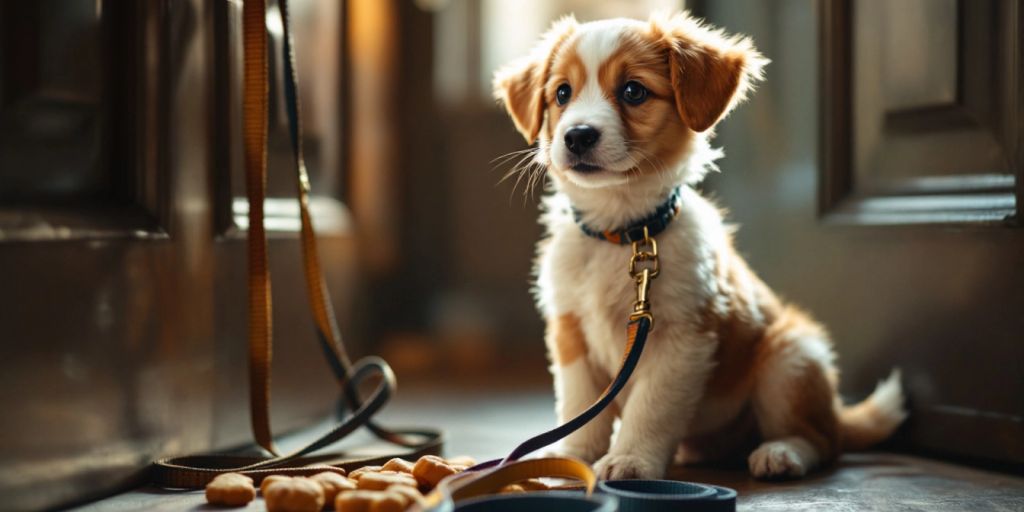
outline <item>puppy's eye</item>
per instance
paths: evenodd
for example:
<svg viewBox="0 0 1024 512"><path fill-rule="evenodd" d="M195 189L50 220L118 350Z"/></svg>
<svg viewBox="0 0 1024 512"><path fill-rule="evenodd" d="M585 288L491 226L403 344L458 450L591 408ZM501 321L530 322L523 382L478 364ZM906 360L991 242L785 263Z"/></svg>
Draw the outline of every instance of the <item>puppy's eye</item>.
<svg viewBox="0 0 1024 512"><path fill-rule="evenodd" d="M572 93L571 87L567 84L562 84L557 88L556 93L556 101L558 105L565 105L570 100Z"/></svg>
<svg viewBox="0 0 1024 512"><path fill-rule="evenodd" d="M628 81L625 85L622 91L622 99L626 102L632 105L638 105L644 102L648 96L648 91L641 83L634 81Z"/></svg>

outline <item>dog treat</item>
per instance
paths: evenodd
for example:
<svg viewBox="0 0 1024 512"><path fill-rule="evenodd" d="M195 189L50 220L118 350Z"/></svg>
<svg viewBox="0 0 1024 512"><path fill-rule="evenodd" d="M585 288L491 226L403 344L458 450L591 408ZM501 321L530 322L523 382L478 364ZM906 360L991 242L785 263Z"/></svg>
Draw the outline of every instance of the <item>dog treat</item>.
<svg viewBox="0 0 1024 512"><path fill-rule="evenodd" d="M411 474L415 463L399 458L393 458L386 463L381 469L385 471L394 471L404 473Z"/></svg>
<svg viewBox="0 0 1024 512"><path fill-rule="evenodd" d="M419 505L425 505L424 496L415 488L402 485L392 485L386 489L386 492L403 495L407 500L407 506L414 504Z"/></svg>
<svg viewBox="0 0 1024 512"><path fill-rule="evenodd" d="M393 492L383 491L379 495L375 500L371 507L371 512L402 512L406 510L410 502L404 495Z"/></svg>
<svg viewBox="0 0 1024 512"><path fill-rule="evenodd" d="M357 488L357 484L348 478L337 473L326 471L312 476L310 479L317 483L322 487L326 504L333 504L337 495L342 492L354 490Z"/></svg>
<svg viewBox="0 0 1024 512"><path fill-rule="evenodd" d="M357 490L342 493L337 496L334 504L336 512L404 512L413 501L405 494L394 491L383 491Z"/></svg>
<svg viewBox="0 0 1024 512"><path fill-rule="evenodd" d="M453 466L460 466L471 467L477 464L476 460L472 457L463 455L447 459L448 463Z"/></svg>
<svg viewBox="0 0 1024 512"><path fill-rule="evenodd" d="M427 455L420 458L416 463L412 473L416 480L423 486L429 489L434 487L444 478L457 472L448 462L439 457L431 455Z"/></svg>
<svg viewBox="0 0 1024 512"><path fill-rule="evenodd" d="M368 473L375 473L379 472L383 469L382 466L365 466L352 471L347 475L350 479L358 482L362 475Z"/></svg>
<svg viewBox="0 0 1024 512"><path fill-rule="evenodd" d="M205 495L208 503L212 505L235 507L245 506L255 498L256 493L253 481L250 477L237 473L224 473L215 477L205 488Z"/></svg>
<svg viewBox="0 0 1024 512"><path fill-rule="evenodd" d="M272 483L265 489L263 496L268 512L319 512L325 505L325 493L323 487L311 478L297 477L286 480L279 480Z"/></svg>
<svg viewBox="0 0 1024 512"><path fill-rule="evenodd" d="M367 491L358 490L354 491L346 492L337 495L335 500L334 507L336 512L370 512L377 495L376 491Z"/></svg>
<svg viewBox="0 0 1024 512"><path fill-rule="evenodd" d="M290 480L293 477L285 475L270 475L262 479L260 486L260 494L263 495L265 494L267 489L272 483L280 481Z"/></svg>
<svg viewBox="0 0 1024 512"><path fill-rule="evenodd" d="M417 480L408 474L392 471L382 471L374 473L366 473L362 474L357 486L362 490L383 490L393 485L403 485L415 488L418 484Z"/></svg>

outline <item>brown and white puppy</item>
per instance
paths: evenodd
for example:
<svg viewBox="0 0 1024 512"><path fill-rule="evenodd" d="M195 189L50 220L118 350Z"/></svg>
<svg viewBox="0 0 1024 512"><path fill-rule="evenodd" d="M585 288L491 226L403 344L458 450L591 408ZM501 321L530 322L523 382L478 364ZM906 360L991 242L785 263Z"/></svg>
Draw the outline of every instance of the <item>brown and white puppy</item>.
<svg viewBox="0 0 1024 512"><path fill-rule="evenodd" d="M896 371L863 403L845 407L838 398L834 354L826 331L800 310L784 303L752 273L733 247L731 233L719 210L692 188L722 154L708 145L713 126L748 93L767 62L746 38L728 36L683 14L641 21L618 19L579 24L571 17L556 22L531 55L500 70L495 76L495 93L528 143L538 142L534 160L549 171L553 193L545 199L543 221L548 229L537 259L537 300L548 324L546 340L552 361L559 420L567 420L591 404L619 367L625 340L624 325L636 288L624 271L631 254L629 245L618 245L586 235L574 219L572 208L592 231L625 227L655 211L679 187L678 215L657 238L662 272L651 291L657 322L639 366L616 406L566 440L560 450L594 463L602 478L661 478L671 460L686 462L724 456L744 446L755 448L746 460L754 477L797 477L836 458L843 449L863 448L887 438L905 417L901 387ZM622 419L612 444L614 418Z"/></svg>

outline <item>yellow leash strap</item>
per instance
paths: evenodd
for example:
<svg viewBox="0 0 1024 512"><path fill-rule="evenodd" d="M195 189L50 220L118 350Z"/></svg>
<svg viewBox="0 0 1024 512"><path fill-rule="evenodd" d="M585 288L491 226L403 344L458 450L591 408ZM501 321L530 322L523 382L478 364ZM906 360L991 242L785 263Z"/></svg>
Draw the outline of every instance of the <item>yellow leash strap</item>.
<svg viewBox="0 0 1024 512"><path fill-rule="evenodd" d="M578 480L583 483L588 496L592 493L597 483L597 477L589 465L577 459L560 457L532 459L509 463L485 471L460 473L444 479L432 493L427 496L423 510L444 511L453 510L456 502L483 496L494 495L506 486L524 480L534 478L561 478Z"/></svg>

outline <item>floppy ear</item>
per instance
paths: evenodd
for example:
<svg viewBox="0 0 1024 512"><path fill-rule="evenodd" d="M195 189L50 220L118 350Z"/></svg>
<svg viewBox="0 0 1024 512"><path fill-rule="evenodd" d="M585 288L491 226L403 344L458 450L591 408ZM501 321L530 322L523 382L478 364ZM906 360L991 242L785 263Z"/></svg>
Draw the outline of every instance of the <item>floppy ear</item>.
<svg viewBox="0 0 1024 512"><path fill-rule="evenodd" d="M549 75L551 62L556 51L561 44L573 31L577 25L575 18L570 15L559 19L542 37L540 42L527 57L514 61L495 72L493 84L495 98L504 105L518 130L530 145L536 140L544 121L545 104L544 99L544 87Z"/></svg>
<svg viewBox="0 0 1024 512"><path fill-rule="evenodd" d="M761 79L763 67L769 62L758 53L748 38L730 37L717 30L712 30L685 15L679 15L669 21L670 28L667 36L669 43L671 81L674 91L678 113L688 127L697 132L702 132L712 127L737 104L742 101L753 87L753 83Z"/></svg>

